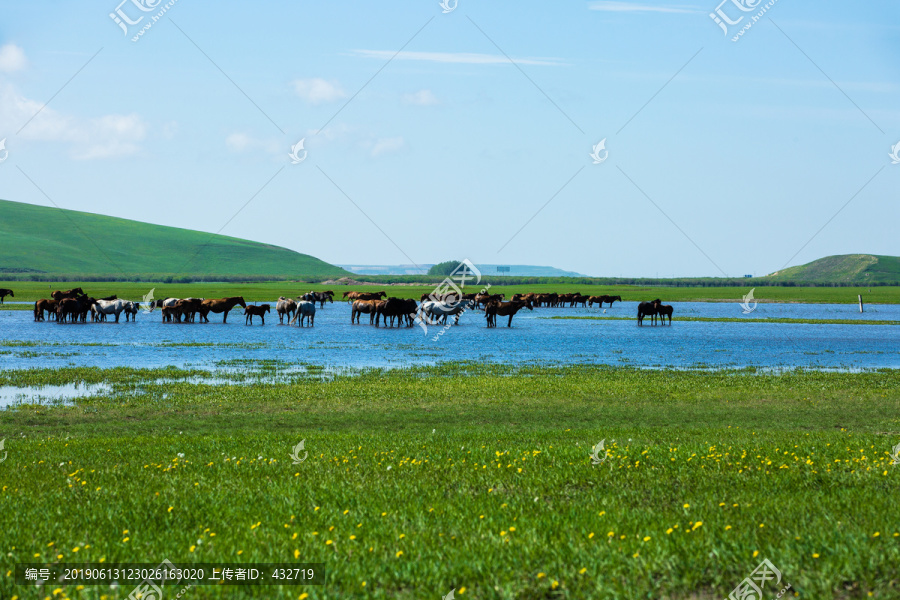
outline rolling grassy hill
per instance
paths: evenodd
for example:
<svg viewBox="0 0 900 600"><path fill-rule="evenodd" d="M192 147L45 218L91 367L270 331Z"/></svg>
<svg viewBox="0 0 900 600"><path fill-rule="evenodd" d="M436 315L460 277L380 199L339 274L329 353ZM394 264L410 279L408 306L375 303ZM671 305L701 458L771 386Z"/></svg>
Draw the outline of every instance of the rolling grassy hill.
<svg viewBox="0 0 900 600"><path fill-rule="evenodd" d="M765 279L776 281L798 281L816 283L836 283L865 285L900 281L900 257L858 254L826 256L825 257L804 265L787 268L769 275Z"/></svg>
<svg viewBox="0 0 900 600"><path fill-rule="evenodd" d="M210 233L157 225L100 215L0 200L0 279L28 277L42 278L48 275L129 278L152 276L157 280L167 277L235 278L240 277L297 278L305 276L348 275L347 271L313 257L281 247Z"/></svg>

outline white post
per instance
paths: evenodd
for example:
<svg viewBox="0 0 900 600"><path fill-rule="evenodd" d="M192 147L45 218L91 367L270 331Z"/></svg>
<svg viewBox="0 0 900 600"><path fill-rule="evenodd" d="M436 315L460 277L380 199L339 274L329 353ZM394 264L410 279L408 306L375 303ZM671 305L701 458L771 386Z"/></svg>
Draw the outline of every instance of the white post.
<svg viewBox="0 0 900 600"><path fill-rule="evenodd" d="M861 313L863 313L863 303L861 295L858 295L859 307L860 314Z"/></svg>

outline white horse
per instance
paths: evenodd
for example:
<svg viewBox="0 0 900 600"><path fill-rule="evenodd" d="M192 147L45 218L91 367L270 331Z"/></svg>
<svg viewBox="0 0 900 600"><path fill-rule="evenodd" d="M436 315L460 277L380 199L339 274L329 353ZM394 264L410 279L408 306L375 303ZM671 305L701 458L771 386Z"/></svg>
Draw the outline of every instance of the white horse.
<svg viewBox="0 0 900 600"><path fill-rule="evenodd" d="M164 300L154 300L149 303L148 307L151 312L157 307L163 308L168 307L172 307L181 299L177 298L167 298Z"/></svg>
<svg viewBox="0 0 900 600"><path fill-rule="evenodd" d="M440 319L442 324L446 324L448 316L455 316L454 325L458 325L461 314L474 306L473 301L463 301L450 303L435 301L427 301L422 303L420 310L433 324L437 324Z"/></svg>
<svg viewBox="0 0 900 600"><path fill-rule="evenodd" d="M105 320L105 316L111 314L115 316L115 322L118 323L120 315L126 308L128 302L123 300L113 300L109 301L103 300L97 300L95 304L91 307L92 312L99 317L100 320Z"/></svg>
<svg viewBox="0 0 900 600"><path fill-rule="evenodd" d="M299 301L297 304L297 313L289 323L290 325L299 318L300 319L299 326L302 328L304 319L308 319L309 326L314 326L314 319L316 311L315 303L310 301Z"/></svg>

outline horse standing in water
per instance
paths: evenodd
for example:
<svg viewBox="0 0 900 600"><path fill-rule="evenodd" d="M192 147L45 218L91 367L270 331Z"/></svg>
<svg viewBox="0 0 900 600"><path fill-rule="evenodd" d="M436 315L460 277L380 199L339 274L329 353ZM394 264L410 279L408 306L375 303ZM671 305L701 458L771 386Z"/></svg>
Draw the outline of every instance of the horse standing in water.
<svg viewBox="0 0 900 600"><path fill-rule="evenodd" d="M285 315L288 317L289 324L296 310L296 302L292 299L281 296L278 300L276 306L276 311L279 317L281 325L283 324Z"/></svg>
<svg viewBox="0 0 900 600"><path fill-rule="evenodd" d="M649 302L641 302L638 307L638 312L637 317L639 326L642 326L643 318L649 316L651 319L651 325L655 325L656 317L658 313L658 308L661 303L660 298Z"/></svg>
<svg viewBox="0 0 900 600"><path fill-rule="evenodd" d="M662 305L660 304L657 309L660 319L661 324L665 324L665 318L668 317L669 321L669 325L671 325L672 319L672 315L674 311L673 307L670 305Z"/></svg>
<svg viewBox="0 0 900 600"><path fill-rule="evenodd" d="M247 307L243 297L227 297L229 298L203 300L200 306L200 311L201 320L209 322L208 316L209 312L217 313L224 313L223 320L223 324L227 323L227 314L238 304L246 309Z"/></svg>
<svg viewBox="0 0 900 600"><path fill-rule="evenodd" d="M245 325L248 324L252 325L253 316L260 316L263 326L265 323L265 314L270 312L270 304L263 304L258 306L254 305L247 306L245 309Z"/></svg>
<svg viewBox="0 0 900 600"><path fill-rule="evenodd" d="M521 300L517 301L510 301L506 302L498 301L489 302L485 307L485 316L487 320L487 327L491 328L496 326L496 319L497 315L504 316L509 316L508 327L511 327L512 318L520 309L525 308L529 310L533 310L533 304L528 300Z"/></svg>
<svg viewBox="0 0 900 600"><path fill-rule="evenodd" d="M308 324L310 327L314 326L314 319L316 310L315 303L311 301L299 301L297 304L297 310L296 314L289 324L291 324L299 318L298 326L303 327L304 320L307 320Z"/></svg>

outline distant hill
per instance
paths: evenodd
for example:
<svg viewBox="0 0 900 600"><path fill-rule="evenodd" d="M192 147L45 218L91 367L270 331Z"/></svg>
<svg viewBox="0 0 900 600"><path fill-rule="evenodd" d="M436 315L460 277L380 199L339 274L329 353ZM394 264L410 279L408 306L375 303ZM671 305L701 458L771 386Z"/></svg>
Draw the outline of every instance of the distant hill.
<svg viewBox="0 0 900 600"><path fill-rule="evenodd" d="M226 236L87 213L0 200L0 279L6 274L13 274L19 279L30 276L40 279L50 275L76 276L81 275L133 278L143 275L166 276L194 276L231 278L243 276L282 278L299 278L305 276L341 276L349 274L342 269L311 256L280 247Z"/></svg>
<svg viewBox="0 0 900 600"><path fill-rule="evenodd" d="M547 266L480 264L476 263L476 267L480 270L483 275L492 277L503 276L551 277L587 277L582 274ZM358 275L425 275L434 264L430 263L425 263L418 265L360 265L344 264L339 266ZM498 271L498 267L509 270Z"/></svg>
<svg viewBox="0 0 900 600"><path fill-rule="evenodd" d="M822 258L804 265L787 268L768 275L764 279L776 281L795 281L799 282L856 284L861 285L883 283L900 283L900 257L862 254L850 254L848 255L835 255Z"/></svg>

